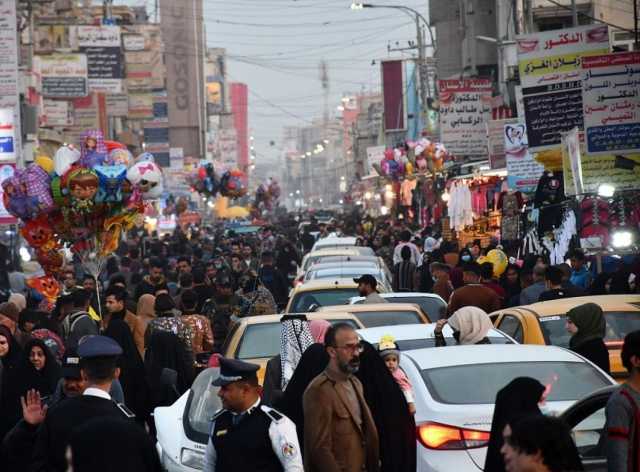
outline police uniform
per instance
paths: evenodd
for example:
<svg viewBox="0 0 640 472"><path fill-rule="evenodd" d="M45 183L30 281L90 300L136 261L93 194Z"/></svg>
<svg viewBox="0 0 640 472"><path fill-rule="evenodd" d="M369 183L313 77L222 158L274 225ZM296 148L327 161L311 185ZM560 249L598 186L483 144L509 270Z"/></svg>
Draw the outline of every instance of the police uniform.
<svg viewBox="0 0 640 472"><path fill-rule="evenodd" d="M68 469L65 454L73 430L79 426L94 418L101 417L130 418L134 417L124 406L113 401L108 393L100 389L90 387L85 390L81 396L65 399L57 404L49 410L44 421L38 429L30 471L57 471L64 472ZM87 337L80 342L77 349L79 357L83 359L89 359L97 357L116 357L122 354L122 349L113 339L103 336L96 335ZM132 427L137 427L132 421Z"/></svg>
<svg viewBox="0 0 640 472"><path fill-rule="evenodd" d="M223 410L218 411L213 418L211 433L205 454L204 472L231 472L242 471L265 472L303 472L303 465L295 424L288 418L272 408L262 405L260 399L246 411L239 413ZM224 386L233 382L254 377L259 367L256 365L237 360L221 358L220 363L220 376L211 383L215 386Z"/></svg>

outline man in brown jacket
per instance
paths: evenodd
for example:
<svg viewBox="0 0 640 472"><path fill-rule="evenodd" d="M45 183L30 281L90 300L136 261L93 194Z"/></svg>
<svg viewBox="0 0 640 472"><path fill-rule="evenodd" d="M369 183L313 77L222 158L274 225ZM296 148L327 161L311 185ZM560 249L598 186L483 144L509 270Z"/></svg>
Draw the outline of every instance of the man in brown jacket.
<svg viewBox="0 0 640 472"><path fill-rule="evenodd" d="M107 329L109 322L112 318L122 318L128 326L133 336L133 334L137 319L136 315L126 309L127 291L123 288L118 286L114 286L109 288L105 293L105 299L106 313L104 313L102 323L102 329Z"/></svg>
<svg viewBox="0 0 640 472"><path fill-rule="evenodd" d="M328 330L325 337L325 345L330 361L325 371L313 380L305 392L303 398L304 420L304 456L305 472L379 472L378 434L370 411L364 397L361 383L353 374L359 369L361 346L354 328L346 323L338 323Z"/></svg>
<svg viewBox="0 0 640 472"><path fill-rule="evenodd" d="M499 297L495 291L490 288L480 284L480 266L475 262L467 263L463 268L463 278L465 285L455 290L451 295L449 300L447 313L449 317L459 309L466 306L474 306L480 308L489 314L501 308L501 303Z"/></svg>

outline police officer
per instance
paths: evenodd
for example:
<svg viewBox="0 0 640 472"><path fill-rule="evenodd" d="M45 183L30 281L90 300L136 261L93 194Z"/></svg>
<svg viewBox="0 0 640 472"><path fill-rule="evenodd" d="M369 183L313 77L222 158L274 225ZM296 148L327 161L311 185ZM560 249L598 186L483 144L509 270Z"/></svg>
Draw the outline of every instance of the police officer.
<svg viewBox="0 0 640 472"><path fill-rule="evenodd" d="M220 387L218 394L222 401L223 409L215 414L205 455L204 472L231 472L242 471L265 472L303 472L303 467L301 453L294 423L288 418L275 410L261 404L257 374L258 366L238 360L220 358L220 375L211 384Z"/></svg>
<svg viewBox="0 0 640 472"><path fill-rule="evenodd" d="M109 393L113 380L119 376L119 369L116 365L117 359L122 353L122 349L115 340L105 336L93 335L82 338L78 345L77 352L80 359L80 373L87 386L82 395L66 399L53 406L38 430L31 467L31 472L58 471L63 472L67 470L66 451L72 431L79 426L94 418L100 417L133 418L134 416L124 405L114 402ZM131 428L139 428L132 421Z"/></svg>

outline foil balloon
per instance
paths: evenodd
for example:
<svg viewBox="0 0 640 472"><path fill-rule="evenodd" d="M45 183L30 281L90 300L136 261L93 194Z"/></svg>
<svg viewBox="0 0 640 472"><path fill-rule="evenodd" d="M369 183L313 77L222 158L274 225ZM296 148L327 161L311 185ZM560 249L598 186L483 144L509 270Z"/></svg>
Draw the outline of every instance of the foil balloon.
<svg viewBox="0 0 640 472"><path fill-rule="evenodd" d="M49 301L51 302L55 301L60 291L60 287L55 277L48 275L27 279L26 283L29 287L34 289Z"/></svg>
<svg viewBox="0 0 640 472"><path fill-rule="evenodd" d="M46 251L52 250L58 246L58 244L54 238L54 232L46 215L43 215L37 218L27 221L20 230L21 234L31 247L41 250Z"/></svg>
<svg viewBox="0 0 640 472"><path fill-rule="evenodd" d="M507 267L508 263L508 258L502 250L497 249L493 249L488 252L486 258L485 258L487 262L491 262L493 265L493 270L494 276L498 277L503 274Z"/></svg>
<svg viewBox="0 0 640 472"><path fill-rule="evenodd" d="M54 172L54 162L52 158L48 156L44 155L40 155L35 158L34 162L44 170L47 174L52 175Z"/></svg>
<svg viewBox="0 0 640 472"><path fill-rule="evenodd" d="M131 153L125 148L118 148L111 150L106 161L106 164L111 165L123 165L126 167L130 166L133 162L133 157Z"/></svg>
<svg viewBox="0 0 640 472"><path fill-rule="evenodd" d="M122 186L127 173L127 169L125 165L112 165L110 166L98 166L94 169L99 179L99 187L95 201L99 203L116 203L122 201Z"/></svg>
<svg viewBox="0 0 640 472"><path fill-rule="evenodd" d="M154 161L141 161L138 162L128 169L126 176L129 181L133 185L139 189L145 199L152 199L159 198L163 191L163 178L161 169Z"/></svg>
<svg viewBox="0 0 640 472"><path fill-rule="evenodd" d="M80 152L72 146L61 146L56 152L53 159L54 163L54 170L57 175L60 176L64 175L71 167L74 164L80 160Z"/></svg>

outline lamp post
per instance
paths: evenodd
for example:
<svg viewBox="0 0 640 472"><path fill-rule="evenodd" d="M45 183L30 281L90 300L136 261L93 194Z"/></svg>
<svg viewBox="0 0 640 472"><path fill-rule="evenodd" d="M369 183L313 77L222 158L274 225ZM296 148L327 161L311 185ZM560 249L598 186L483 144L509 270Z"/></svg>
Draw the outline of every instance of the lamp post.
<svg viewBox="0 0 640 472"><path fill-rule="evenodd" d="M416 28L417 40L420 93L420 99L422 103L421 109L423 118L423 123L428 126L428 114L425 112L430 94L427 69L425 48L423 33L420 21L423 21L429 34L431 46L435 50L436 44L430 24L422 14L416 10L410 7L399 5L387 5L364 3L354 2L350 5L352 10L358 10L366 8L380 8L400 10L407 14L415 20Z"/></svg>

